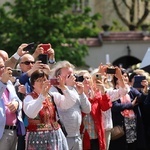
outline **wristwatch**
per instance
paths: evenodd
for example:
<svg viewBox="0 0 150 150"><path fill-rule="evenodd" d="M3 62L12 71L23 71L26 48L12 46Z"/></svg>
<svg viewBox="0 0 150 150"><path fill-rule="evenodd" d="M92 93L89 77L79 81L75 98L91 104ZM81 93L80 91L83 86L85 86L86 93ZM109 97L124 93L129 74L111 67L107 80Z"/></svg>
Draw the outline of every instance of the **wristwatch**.
<svg viewBox="0 0 150 150"><path fill-rule="evenodd" d="M51 64L55 64L56 63L54 59L52 60L53 59L49 59L49 63Z"/></svg>

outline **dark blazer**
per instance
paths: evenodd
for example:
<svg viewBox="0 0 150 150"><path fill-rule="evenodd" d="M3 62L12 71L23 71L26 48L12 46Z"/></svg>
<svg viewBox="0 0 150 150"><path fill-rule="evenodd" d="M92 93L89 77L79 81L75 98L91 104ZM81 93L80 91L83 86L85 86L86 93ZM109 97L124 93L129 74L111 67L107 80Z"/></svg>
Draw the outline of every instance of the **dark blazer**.
<svg viewBox="0 0 150 150"><path fill-rule="evenodd" d="M145 138L143 125L141 113L139 106L140 105L137 105L133 107L131 103L125 104L121 104L121 100L119 99L116 101L114 101L111 110L112 108L112 115L113 125L120 125L124 127L124 118L121 114L120 112L126 109L133 109L133 110L135 113L137 121L137 138L136 147L144 149L146 147L145 142ZM127 150L126 137L126 135L116 140L112 141L111 141L109 150ZM128 94L130 95L131 101L136 97L138 97L139 103L145 98L145 95L142 93L141 93L136 89L132 87L131 87L129 92Z"/></svg>

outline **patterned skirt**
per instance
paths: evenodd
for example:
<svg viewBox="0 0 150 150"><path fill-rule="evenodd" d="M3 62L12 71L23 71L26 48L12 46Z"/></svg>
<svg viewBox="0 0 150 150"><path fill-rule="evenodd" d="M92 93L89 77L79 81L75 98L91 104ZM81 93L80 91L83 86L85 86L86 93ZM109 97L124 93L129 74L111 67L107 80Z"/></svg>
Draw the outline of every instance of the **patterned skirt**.
<svg viewBox="0 0 150 150"><path fill-rule="evenodd" d="M69 150L68 146L67 141L61 129L57 129L59 130L45 131L29 132L27 132L26 137L26 150Z"/></svg>
<svg viewBox="0 0 150 150"><path fill-rule="evenodd" d="M127 143L132 143L136 141L137 139L136 123L136 119L134 118L130 119L132 118L126 118L125 116L124 120L125 124L126 135L126 139Z"/></svg>

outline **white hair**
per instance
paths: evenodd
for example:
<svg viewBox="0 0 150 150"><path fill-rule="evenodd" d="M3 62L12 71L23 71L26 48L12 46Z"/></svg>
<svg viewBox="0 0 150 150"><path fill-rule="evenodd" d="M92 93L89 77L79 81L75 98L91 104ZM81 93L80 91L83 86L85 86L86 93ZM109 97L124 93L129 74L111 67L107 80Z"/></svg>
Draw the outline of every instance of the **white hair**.
<svg viewBox="0 0 150 150"><path fill-rule="evenodd" d="M54 66L51 71L51 76L53 76L54 77L56 73L56 71L60 70L58 69L66 68L70 68L74 69L76 67L68 61L66 60L62 61L58 61Z"/></svg>

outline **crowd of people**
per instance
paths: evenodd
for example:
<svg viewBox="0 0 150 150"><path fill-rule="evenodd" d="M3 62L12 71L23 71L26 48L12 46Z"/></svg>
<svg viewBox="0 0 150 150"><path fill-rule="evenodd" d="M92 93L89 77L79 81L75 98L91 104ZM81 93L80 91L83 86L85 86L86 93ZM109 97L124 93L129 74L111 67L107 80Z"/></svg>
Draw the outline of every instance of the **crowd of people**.
<svg viewBox="0 0 150 150"><path fill-rule="evenodd" d="M46 50L42 43L37 45L37 46L32 54L28 48L29 44L24 43L19 46L15 54L13 54L10 58L5 50L0 50L0 120L0 149L5 150L150 150L150 124L148 120L150 112L150 95L149 88L150 82L148 73L141 69L137 69L130 72L123 68L109 64L101 64L95 69L91 71L84 69L80 69L66 60L59 61L55 61L55 51L49 43ZM121 126L124 134L115 139L112 138L112 129L117 126ZM14 74L15 71L20 71L20 74Z"/></svg>

